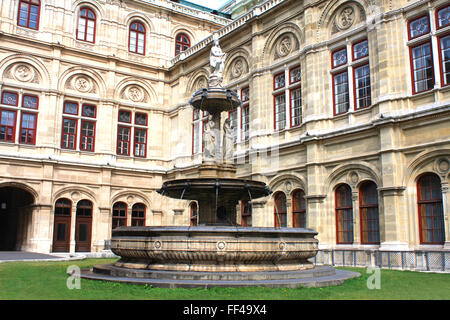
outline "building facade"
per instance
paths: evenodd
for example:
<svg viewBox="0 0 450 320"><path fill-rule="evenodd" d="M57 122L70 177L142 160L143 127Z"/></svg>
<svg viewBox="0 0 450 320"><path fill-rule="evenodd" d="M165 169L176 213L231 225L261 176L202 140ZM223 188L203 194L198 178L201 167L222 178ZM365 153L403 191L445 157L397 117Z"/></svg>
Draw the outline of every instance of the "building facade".
<svg viewBox="0 0 450 320"><path fill-rule="evenodd" d="M222 116L222 122L229 116L235 131L235 159L238 177L265 181L274 192L269 197L242 204L237 209L238 223L266 227L306 227L317 230L321 250L354 250L449 251L450 233L448 184L450 180L450 11L448 1L330 0L272 0L256 3L245 13L233 14L233 8L242 9L238 1L225 7L234 19L183 3L161 0L88 1L2 0L0 28L1 121L0 132L0 160L1 250L27 250L43 252L102 251L110 237L112 228L119 225L196 225L196 204L162 197L156 191L165 179L186 178L202 161L202 127L207 114L194 112L188 102L193 92L206 86L209 69L209 53L213 32L217 32L222 50L228 54L224 74L224 86L237 92L243 102L238 109Z"/></svg>

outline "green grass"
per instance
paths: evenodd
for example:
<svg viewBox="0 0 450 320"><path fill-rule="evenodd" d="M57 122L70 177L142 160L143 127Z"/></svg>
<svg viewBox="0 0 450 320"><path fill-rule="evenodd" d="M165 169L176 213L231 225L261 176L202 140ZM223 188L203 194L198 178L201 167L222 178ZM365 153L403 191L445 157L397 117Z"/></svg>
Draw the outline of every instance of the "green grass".
<svg viewBox="0 0 450 320"><path fill-rule="evenodd" d="M348 280L341 286L321 288L300 288L296 289L252 287L247 288L171 289L154 288L147 286L116 283L81 279L81 290L67 288L66 283L68 277L66 273L67 267L71 265L77 265L82 268L90 267L96 264L111 263L115 259L89 259L80 261L54 262L8 262L0 264L0 299L41 300L51 299L104 300L115 299L136 300L140 299L153 300L161 299L168 300L172 299L193 300L242 300L275 300L340 299L375 299L379 300L386 299L394 300L401 299L450 299L450 274L425 273L391 270L381 270L381 289L368 290L367 285L367 280L371 275L367 273L365 268L342 268L359 272L362 277Z"/></svg>

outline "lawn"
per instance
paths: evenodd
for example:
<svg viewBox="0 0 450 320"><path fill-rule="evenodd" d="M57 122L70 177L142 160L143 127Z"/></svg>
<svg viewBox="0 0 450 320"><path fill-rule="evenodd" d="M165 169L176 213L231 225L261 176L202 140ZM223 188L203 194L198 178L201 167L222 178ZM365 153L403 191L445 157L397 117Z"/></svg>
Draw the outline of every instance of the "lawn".
<svg viewBox="0 0 450 320"><path fill-rule="evenodd" d="M345 268L345 269L359 272L362 277L348 280L341 286L321 288L299 288L295 289L251 287L247 288L173 289L154 288L147 286L116 283L81 279L81 289L69 290L66 285L67 277L66 271L68 266L77 265L82 268L90 267L96 264L111 263L115 259L88 259L79 261L55 262L8 262L0 264L0 299L41 300L53 299L82 300L108 300L112 299L123 300L169 300L173 299L184 300L309 300L332 300L351 299L365 300L374 299L381 300L385 299L394 300L400 299L404 300L419 299L450 300L450 274L425 273L391 270L381 270L381 288L369 290L367 286L367 279L372 275L367 273L365 268Z"/></svg>

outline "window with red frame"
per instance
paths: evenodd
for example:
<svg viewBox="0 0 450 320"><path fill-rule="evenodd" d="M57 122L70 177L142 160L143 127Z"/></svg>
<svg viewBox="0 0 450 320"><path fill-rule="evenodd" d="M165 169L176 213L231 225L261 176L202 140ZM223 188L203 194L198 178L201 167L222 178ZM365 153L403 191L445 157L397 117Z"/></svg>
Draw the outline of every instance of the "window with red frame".
<svg viewBox="0 0 450 320"><path fill-rule="evenodd" d="M434 85L433 57L432 52L431 40L428 38L423 42L410 46L411 68L413 88L413 94L419 93L433 89ZM430 34L429 16L427 15L413 20L408 23L408 30L409 40L414 39L425 35Z"/></svg>
<svg viewBox="0 0 450 320"><path fill-rule="evenodd" d="M437 24L437 28L442 28L447 26L450 25L450 5L448 5L436 11L436 15L437 19L436 18Z"/></svg>
<svg viewBox="0 0 450 320"><path fill-rule="evenodd" d="M134 155L137 157L146 157L147 136L147 129L141 129L135 128L134 141Z"/></svg>
<svg viewBox="0 0 450 320"><path fill-rule="evenodd" d="M145 53L145 42L146 32L145 27L141 22L135 21L130 24L129 33L129 51L135 53L141 54L144 55Z"/></svg>
<svg viewBox="0 0 450 320"><path fill-rule="evenodd" d="M76 148L77 125L77 119L69 118L63 118L62 138L61 147L61 148L66 149L70 149L75 150Z"/></svg>
<svg viewBox="0 0 450 320"><path fill-rule="evenodd" d="M360 216L361 243L366 244L380 244L379 221L378 196L376 183L370 182L366 182L360 187L359 192Z"/></svg>
<svg viewBox="0 0 450 320"><path fill-rule="evenodd" d="M306 209L305 194L303 190L295 190L292 195L293 225L294 228L306 228Z"/></svg>
<svg viewBox="0 0 450 320"><path fill-rule="evenodd" d="M95 147L95 122L91 121L83 120L81 120L81 132L80 145L80 149L84 151L94 151Z"/></svg>
<svg viewBox="0 0 450 320"><path fill-rule="evenodd" d="M353 219L352 196L351 188L347 185L340 185L335 192L335 201L336 223L336 240L338 244L349 244L353 243Z"/></svg>
<svg viewBox="0 0 450 320"><path fill-rule="evenodd" d="M124 155L129 156L130 154L130 145L131 127L127 127L118 125L118 135L117 150L117 154L120 155Z"/></svg>
<svg viewBox="0 0 450 320"><path fill-rule="evenodd" d="M19 2L18 21L18 25L24 27L34 29L38 29L39 25L40 9L40 0L20 0Z"/></svg>
<svg viewBox="0 0 450 320"><path fill-rule="evenodd" d="M16 111L8 110L4 109L0 109L0 141L13 142L15 142L16 120Z"/></svg>
<svg viewBox="0 0 450 320"><path fill-rule="evenodd" d="M355 106L355 110L367 107L371 105L371 92L370 71L368 59L367 59L369 55L368 40L364 40L353 44L352 48L353 54L353 61L357 61L358 64L354 66L353 70L354 88Z"/></svg>
<svg viewBox="0 0 450 320"><path fill-rule="evenodd" d="M441 77L442 85L446 86L450 84L450 35L445 35L447 36L440 37L438 42L439 46L439 51L441 67Z"/></svg>
<svg viewBox="0 0 450 320"><path fill-rule="evenodd" d="M438 176L430 173L422 176L418 179L417 186L417 194L419 218L420 240L421 244L443 244L445 241L445 234L443 208L441 182Z"/></svg>
<svg viewBox="0 0 450 320"><path fill-rule="evenodd" d="M141 203L136 203L138 204L134 204L132 208L132 213L131 226L145 226L145 219L146 207L145 205Z"/></svg>
<svg viewBox="0 0 450 320"><path fill-rule="evenodd" d="M274 197L274 209L275 227L287 227L287 216L286 201L286 197L284 193L282 192L277 192Z"/></svg>
<svg viewBox="0 0 450 320"><path fill-rule="evenodd" d="M37 111L39 102L39 98L35 95L25 94L22 95L22 101L19 108L19 93L8 91L2 91L1 100L1 104L8 106L8 109L0 109L0 141L16 142L16 126L18 115L20 116L18 140L19 144L35 144L36 140L37 118L38 114Z"/></svg>
<svg viewBox="0 0 450 320"><path fill-rule="evenodd" d="M19 143L30 144L35 144L36 138L36 136L37 114L33 113L29 113L23 112L21 114L21 121L20 134Z"/></svg>
<svg viewBox="0 0 450 320"><path fill-rule="evenodd" d="M301 83L301 70L300 65L290 70L289 75L290 73L290 87L291 85L289 96L290 94L290 123L291 127L299 126L302 122L302 106Z"/></svg>
<svg viewBox="0 0 450 320"><path fill-rule="evenodd" d="M93 10L87 7L80 8L78 19L77 31L77 39L80 40L93 43L95 42L96 22L96 16Z"/></svg>
<svg viewBox="0 0 450 320"><path fill-rule="evenodd" d="M202 138L205 126L207 122L207 119L208 113L204 111L203 112L197 109L194 109L193 112L192 135L192 154L196 154L202 152L204 148Z"/></svg>
<svg viewBox="0 0 450 320"><path fill-rule="evenodd" d="M127 214L127 205L122 202L118 202L113 205L112 224L112 229L114 229L121 226L126 226Z"/></svg>
<svg viewBox="0 0 450 320"><path fill-rule="evenodd" d="M349 108L349 95L348 76L348 72L346 71L341 73L335 74L333 76L333 83L334 105L334 114L337 115L342 114L348 112Z"/></svg>
<svg viewBox="0 0 450 320"><path fill-rule="evenodd" d="M186 50L190 48L190 39L187 35L183 33L180 33L176 35L175 42L175 55L177 55Z"/></svg>
<svg viewBox="0 0 450 320"><path fill-rule="evenodd" d="M190 208L190 226L197 226L198 222L198 208L197 203L193 202L195 203L191 203Z"/></svg>
<svg viewBox="0 0 450 320"><path fill-rule="evenodd" d="M279 92L277 91L286 87L285 74L284 72L278 74L274 76L274 127L275 131L279 131L286 128L286 94L284 90Z"/></svg>
<svg viewBox="0 0 450 320"><path fill-rule="evenodd" d="M243 141L244 141L248 140L249 136L249 107L250 95L250 91L249 87L248 87L241 89L241 99L242 103L241 112L241 137Z"/></svg>

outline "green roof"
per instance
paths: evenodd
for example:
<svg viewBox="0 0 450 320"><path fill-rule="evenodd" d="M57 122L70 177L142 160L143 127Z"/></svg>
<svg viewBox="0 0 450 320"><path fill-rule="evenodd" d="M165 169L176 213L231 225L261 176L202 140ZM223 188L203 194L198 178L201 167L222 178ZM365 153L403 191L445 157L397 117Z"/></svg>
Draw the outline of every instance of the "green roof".
<svg viewBox="0 0 450 320"><path fill-rule="evenodd" d="M226 13L221 12L217 10L213 9L200 5L188 1L182 0L171 0L171 1L187 6L206 12L218 15L219 16L229 19L231 19L231 15Z"/></svg>

